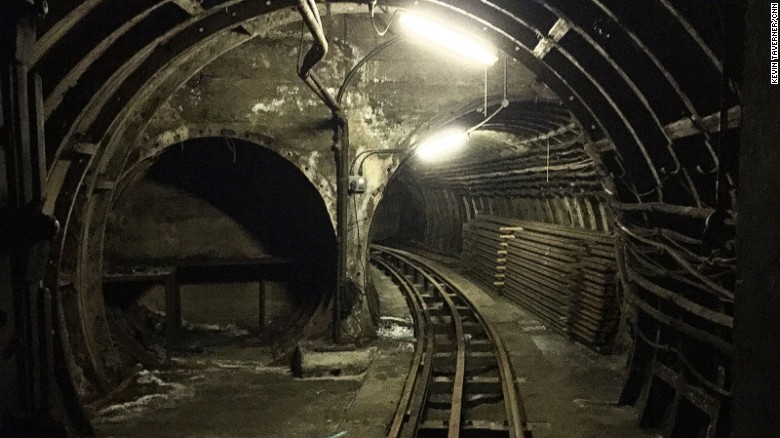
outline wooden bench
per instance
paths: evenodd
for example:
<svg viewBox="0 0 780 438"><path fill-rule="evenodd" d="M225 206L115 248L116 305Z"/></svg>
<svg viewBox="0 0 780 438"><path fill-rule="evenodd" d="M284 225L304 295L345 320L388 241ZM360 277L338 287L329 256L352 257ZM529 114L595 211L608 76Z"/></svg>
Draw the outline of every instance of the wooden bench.
<svg viewBox="0 0 780 438"><path fill-rule="evenodd" d="M257 282L259 295L258 304L258 326L262 329L265 324L266 303L265 296L265 280L284 281L289 279L293 271L293 263L291 259L269 256L260 258L244 259L152 260L154 266L136 267L105 273L103 277L104 284L135 283L160 284L164 286L165 294L166 328L166 338L173 339L181 324L181 301L180 284L238 283Z"/></svg>

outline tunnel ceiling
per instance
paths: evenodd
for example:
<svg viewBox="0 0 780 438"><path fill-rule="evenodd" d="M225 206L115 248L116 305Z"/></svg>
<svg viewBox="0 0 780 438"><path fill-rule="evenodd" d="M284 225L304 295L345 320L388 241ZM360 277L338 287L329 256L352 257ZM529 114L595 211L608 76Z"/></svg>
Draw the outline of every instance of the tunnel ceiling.
<svg viewBox="0 0 780 438"><path fill-rule="evenodd" d="M544 101L522 101L511 103L479 129L470 133L468 145L457 153L432 160L409 158L409 165L402 169L417 178L420 185L441 185L453 188L457 187L472 194L498 193L499 189L514 190L516 195L524 191L537 195L544 191L530 180L523 180L523 175L527 176L542 172L548 175L545 179L549 182L548 171L557 172L575 169L578 160L595 172L595 163L586 155L584 146L588 141L574 117L560 102ZM471 111L454 120L451 125L473 127L485 117L480 111ZM572 182L584 182L588 179L585 174L568 173ZM488 106L488 112L495 111L494 107ZM596 190L601 193L604 189L600 186Z"/></svg>
<svg viewBox="0 0 780 438"><path fill-rule="evenodd" d="M386 195L379 207L371 229L373 238L379 240L393 240L456 256L460 255L463 224L480 214L486 214L540 221L604 231L612 230L610 207L614 186L596 152L585 148L590 144L577 121L562 103L554 101L523 101L512 103L479 129L470 133L468 145L455 153L432 160L409 158L389 183ZM452 121L453 125L472 126L485 117L478 111L471 111Z"/></svg>
<svg viewBox="0 0 780 438"><path fill-rule="evenodd" d="M702 216L727 196L736 176L715 157L718 149L731 156L735 149L717 136L722 109L736 125L739 113L737 93L730 80L721 81L725 51L728 72L741 70L722 44L719 9L685 2L646 0L639 4L619 2L449 2L441 1L419 2L415 7L429 10L481 33L530 70L568 106L618 184L617 199L626 202L661 202L703 209ZM97 164L104 170L138 158L114 155L114 151L132 144L146 125L146 121L181 84L210 61L253 38L269 34L298 19L291 2L218 1L122 2L93 0L79 3L56 3L42 28L34 67L41 72L45 102L48 159L62 158L59 177L73 194L91 158L98 154ZM347 3L331 4L334 14L362 11L364 6ZM722 175L724 196L715 196L714 175ZM57 208L67 215L72 200L60 199ZM723 24L738 35L742 29L729 22ZM106 176L109 184L122 173L117 170ZM84 157L78 165L62 170L75 158ZM724 96L711 92L723 88ZM386 4L409 6L401 1Z"/></svg>
<svg viewBox="0 0 780 438"><path fill-rule="evenodd" d="M414 185L408 192L421 194L435 190L451 193L458 197L468 197L467 205L477 198L524 198L589 197L605 201L613 185L599 162L587 154L584 146L589 142L576 120L561 102L546 101L524 101L512 103L481 128L469 134L469 143L464 149L436 160L409 159L408 165L400 170L398 180L400 184ZM461 115L453 124L463 126L474 126L484 117L478 110ZM418 204L436 203L435 196L429 194L428 200L418 199Z"/></svg>

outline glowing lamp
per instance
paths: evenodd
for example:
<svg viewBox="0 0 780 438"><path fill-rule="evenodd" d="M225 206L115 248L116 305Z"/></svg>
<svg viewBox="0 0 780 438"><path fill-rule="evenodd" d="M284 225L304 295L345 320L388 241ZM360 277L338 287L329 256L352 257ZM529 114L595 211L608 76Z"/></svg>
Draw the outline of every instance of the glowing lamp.
<svg viewBox="0 0 780 438"><path fill-rule="evenodd" d="M466 131L460 128L453 128L441 132L428 139L416 148L416 156L424 160L432 160L445 154L450 154L462 148L468 141L468 136Z"/></svg>
<svg viewBox="0 0 780 438"><path fill-rule="evenodd" d="M494 49L475 38L447 27L437 22L421 16L407 12L403 12L400 17L400 22L407 30L416 35L437 45L463 57L488 66L492 66L498 59Z"/></svg>

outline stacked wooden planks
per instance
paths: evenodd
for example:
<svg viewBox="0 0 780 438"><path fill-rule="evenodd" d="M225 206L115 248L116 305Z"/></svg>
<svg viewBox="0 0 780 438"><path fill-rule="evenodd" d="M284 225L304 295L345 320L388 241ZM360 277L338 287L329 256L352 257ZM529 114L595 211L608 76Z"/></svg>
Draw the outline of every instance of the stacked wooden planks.
<svg viewBox="0 0 780 438"><path fill-rule="evenodd" d="M614 236L603 232L539 222L531 222L485 215L479 215L464 227L462 259L466 270L482 281L496 285L501 293L534 313L552 328L599 351L609 351L613 343L620 317L615 260Z"/></svg>
<svg viewBox="0 0 780 438"><path fill-rule="evenodd" d="M466 271L484 283L490 284L495 288L500 290L504 286L508 242L514 238L514 231L520 229L519 227L507 226L493 220L491 216L481 216L476 220L464 223L462 233L462 240L461 263Z"/></svg>

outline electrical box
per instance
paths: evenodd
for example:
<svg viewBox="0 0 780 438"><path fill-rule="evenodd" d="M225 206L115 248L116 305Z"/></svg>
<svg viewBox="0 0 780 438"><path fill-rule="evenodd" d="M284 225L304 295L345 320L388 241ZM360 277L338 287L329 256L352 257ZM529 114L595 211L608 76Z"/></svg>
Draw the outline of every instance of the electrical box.
<svg viewBox="0 0 780 438"><path fill-rule="evenodd" d="M349 178L348 192L351 194L360 194L365 193L366 189L366 180L363 176L359 176L351 175Z"/></svg>

